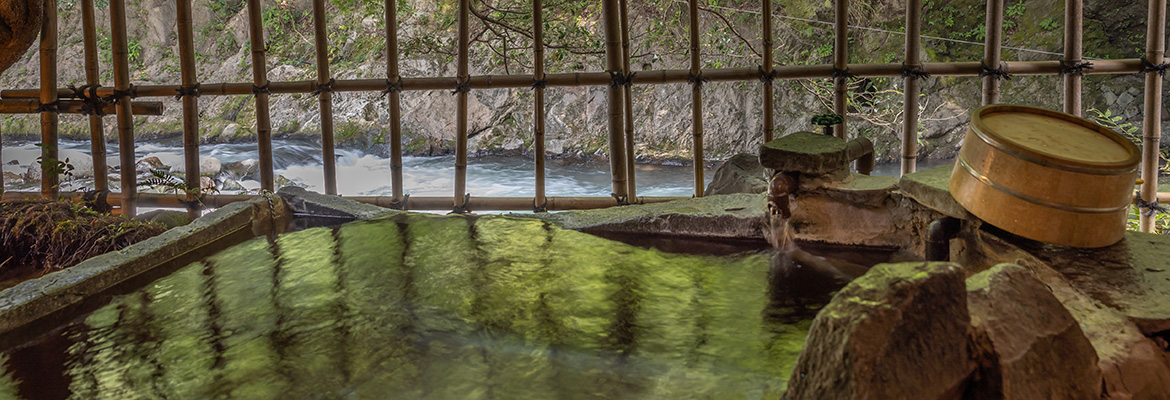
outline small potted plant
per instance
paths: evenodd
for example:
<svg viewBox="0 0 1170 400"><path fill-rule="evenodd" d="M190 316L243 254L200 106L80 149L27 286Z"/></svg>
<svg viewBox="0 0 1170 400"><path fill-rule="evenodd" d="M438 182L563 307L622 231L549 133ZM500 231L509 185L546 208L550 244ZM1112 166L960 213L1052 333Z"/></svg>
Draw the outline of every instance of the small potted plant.
<svg viewBox="0 0 1170 400"><path fill-rule="evenodd" d="M833 132L832 126L842 123L844 120L842 115L834 113L827 113L814 116L811 120L812 124L821 126L823 134L831 136Z"/></svg>

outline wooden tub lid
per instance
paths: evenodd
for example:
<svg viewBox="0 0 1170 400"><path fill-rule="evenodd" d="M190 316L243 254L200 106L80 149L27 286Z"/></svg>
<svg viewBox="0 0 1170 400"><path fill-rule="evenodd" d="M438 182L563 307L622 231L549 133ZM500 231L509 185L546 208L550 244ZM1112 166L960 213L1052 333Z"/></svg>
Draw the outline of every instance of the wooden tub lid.
<svg viewBox="0 0 1170 400"><path fill-rule="evenodd" d="M1083 168L1133 170L1140 162L1140 152L1131 142L1109 129L1087 120L1069 114L1033 107L1013 105L993 105L979 108L973 114L972 123L975 131L981 139L993 146L1023 159L1045 165L1058 165Z"/></svg>

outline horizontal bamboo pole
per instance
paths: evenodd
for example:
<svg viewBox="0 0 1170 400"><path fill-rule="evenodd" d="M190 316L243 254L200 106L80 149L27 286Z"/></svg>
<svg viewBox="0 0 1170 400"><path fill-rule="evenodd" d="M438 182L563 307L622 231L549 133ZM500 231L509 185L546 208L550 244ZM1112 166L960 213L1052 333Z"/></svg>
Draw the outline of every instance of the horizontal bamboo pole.
<svg viewBox="0 0 1170 400"><path fill-rule="evenodd" d="M32 99L6 99L0 101L0 114L30 114L39 113L40 102ZM133 102L131 106L132 110L135 115L151 115L155 116L162 115L164 110L164 105L160 102ZM82 110L85 102L76 100L60 100L58 103L58 113L77 114L82 114ZM115 114L116 110L116 106L112 103L107 103L102 105L102 113L109 115Z"/></svg>
<svg viewBox="0 0 1170 400"><path fill-rule="evenodd" d="M547 87L568 87L610 85L610 77L605 72L590 73L546 74ZM523 88L532 86L532 75L488 75L470 77L471 89ZM1144 68L1139 59L1120 59L1116 60L1090 60L1093 68L1082 71L1087 75L1118 74L1131 74L1141 72ZM831 77L833 66L828 64L801 66L774 66L775 79L818 79ZM978 76L981 71L979 62L957 62L953 63L923 63L923 70L934 76ZM639 71L632 79L633 84L641 85L687 83L690 70ZM1007 70L1013 75L1058 75L1061 70L1060 61L1007 61ZM713 82L738 82L759 80L759 70L755 68L703 69L703 76ZM401 78L403 91L450 90L458 83L455 77ZM883 64L849 64L849 71L859 77L902 77L902 64L887 63ZM234 95L252 95L252 83L201 83L199 90L201 96ZM332 87L335 92L381 91L387 88L385 79L365 79L345 80L337 79ZM284 82L270 82L270 91L274 94L311 94L316 88L316 80ZM174 97L180 85L135 85L135 97ZM10 89L0 91L0 98L7 99L39 98L38 89ZM78 94L70 88L58 88L58 96L63 99L79 98ZM112 95L112 87L102 87L96 91L99 96Z"/></svg>
<svg viewBox="0 0 1170 400"><path fill-rule="evenodd" d="M472 197L467 204L473 211L531 211L533 206L532 197ZM548 197L547 210L552 211L595 209L619 205L613 197ZM175 194L139 193L137 205L141 207L185 208L185 194ZM451 196L411 196L407 198L406 209L414 210L450 211L451 207ZM252 195L213 194L204 196L201 201L206 208L218 208L234 202L245 201L256 197ZM397 206L393 196L340 196L346 199L386 207ZM1 200L7 202L39 198L40 194L36 192L4 192ZM641 203L658 203L691 198L689 197L638 197ZM74 192L59 193L59 198L74 201L81 201L82 193ZM119 193L110 193L107 199L111 206L120 206L121 198Z"/></svg>

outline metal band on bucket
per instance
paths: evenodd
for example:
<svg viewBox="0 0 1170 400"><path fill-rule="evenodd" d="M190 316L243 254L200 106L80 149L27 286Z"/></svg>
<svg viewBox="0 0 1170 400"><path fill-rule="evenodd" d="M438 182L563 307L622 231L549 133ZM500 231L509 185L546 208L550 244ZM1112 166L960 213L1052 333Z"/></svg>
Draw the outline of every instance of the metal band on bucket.
<svg viewBox="0 0 1170 400"><path fill-rule="evenodd" d="M981 174L968 164L964 157L960 154L958 158L960 164L966 172L978 180L985 185L1003 193L1021 200L1041 206L1074 213L1095 214L1105 214L1118 212L1127 209L1130 205L1129 203L1116 207L1105 208L1085 207L1080 207L1048 201L1015 190L996 183L986 176Z"/></svg>

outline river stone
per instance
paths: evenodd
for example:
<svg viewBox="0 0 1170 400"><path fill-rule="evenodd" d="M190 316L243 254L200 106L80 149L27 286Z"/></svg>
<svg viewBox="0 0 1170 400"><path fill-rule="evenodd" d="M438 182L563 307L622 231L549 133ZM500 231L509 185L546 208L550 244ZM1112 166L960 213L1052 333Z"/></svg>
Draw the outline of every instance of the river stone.
<svg viewBox="0 0 1170 400"><path fill-rule="evenodd" d="M808 175L823 175L846 170L850 161L846 154L846 144L844 140L835 137L809 132L797 132L768 142L761 146L759 159L762 166L776 171L793 172L799 172Z"/></svg>
<svg viewBox="0 0 1170 400"><path fill-rule="evenodd" d="M956 201L949 191L949 182L954 166L949 164L939 166L904 175L899 182L899 188L903 194L921 204L945 215L962 219L970 219L971 215Z"/></svg>
<svg viewBox="0 0 1170 400"><path fill-rule="evenodd" d="M93 176L93 171L92 158L84 153L74 150L60 150L58 153L58 159L73 167L73 169L69 171L72 178L85 178ZM35 161L28 165L23 177L27 181L31 182L36 181L40 181L42 173L40 162ZM61 180L70 180L61 176Z"/></svg>
<svg viewBox="0 0 1170 400"><path fill-rule="evenodd" d="M136 170L140 172L151 171L149 170L160 169L167 166L158 158L154 156L149 156L151 157L146 157L140 160L136 163Z"/></svg>
<svg viewBox="0 0 1170 400"><path fill-rule="evenodd" d="M225 179L221 185L220 190L222 192L240 192L248 190L240 183L234 179L229 178Z"/></svg>
<svg viewBox="0 0 1170 400"><path fill-rule="evenodd" d="M721 194L744 193L764 193L768 187L768 179L767 172L760 163L757 156L746 153L739 153L726 160L715 171L711 181L704 192L706 196Z"/></svg>
<svg viewBox="0 0 1170 400"><path fill-rule="evenodd" d="M216 176L221 172L222 168L222 162L218 158L212 157L202 157L200 164L200 175L207 176Z"/></svg>
<svg viewBox="0 0 1170 400"><path fill-rule="evenodd" d="M251 179L256 179L258 171L258 161L255 159L247 159L230 163L223 165L222 172L231 178L236 180Z"/></svg>
<svg viewBox="0 0 1170 400"><path fill-rule="evenodd" d="M217 157L200 157L199 175L204 176L209 176L213 177L219 175L223 168L223 164ZM170 167L170 173L176 175L180 176L185 174L186 168L185 161L180 160Z"/></svg>
<svg viewBox="0 0 1170 400"><path fill-rule="evenodd" d="M24 179L21 175L11 172L7 171L3 171L3 183L10 185L15 184L20 184L24 183Z"/></svg>
<svg viewBox="0 0 1170 400"><path fill-rule="evenodd" d="M971 319L974 355L980 366L979 378L972 382L968 392L976 399L1099 399L1102 391L1102 379L1095 350L1073 317L1047 287L1025 268L1012 264L1000 264L990 269L972 276L966 280L968 308Z"/></svg>
<svg viewBox="0 0 1170 400"><path fill-rule="evenodd" d="M969 357L967 333L970 325L966 300L963 269L958 264L938 262L915 262L894 264L879 264L836 294L828 305L818 313L812 324L804 349L793 372L785 399L960 399L968 377L974 369Z"/></svg>

